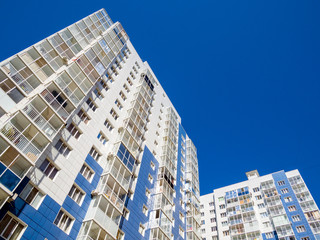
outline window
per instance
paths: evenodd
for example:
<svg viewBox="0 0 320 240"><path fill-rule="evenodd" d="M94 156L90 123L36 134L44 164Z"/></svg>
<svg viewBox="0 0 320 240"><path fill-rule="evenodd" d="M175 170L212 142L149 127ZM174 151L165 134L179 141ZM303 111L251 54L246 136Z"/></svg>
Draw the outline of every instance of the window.
<svg viewBox="0 0 320 240"><path fill-rule="evenodd" d="M274 237L273 232L270 232L266 233L266 239L270 239Z"/></svg>
<svg viewBox="0 0 320 240"><path fill-rule="evenodd" d="M149 181L152 185L153 181L153 178L149 173L148 178Z"/></svg>
<svg viewBox="0 0 320 240"><path fill-rule="evenodd" d="M201 212L201 216L204 216L204 212Z"/></svg>
<svg viewBox="0 0 320 240"><path fill-rule="evenodd" d="M143 226L144 225L140 223L139 228L139 232L143 237L145 233L145 227Z"/></svg>
<svg viewBox="0 0 320 240"><path fill-rule="evenodd" d="M179 218L183 223L184 221L184 214L181 212L179 212Z"/></svg>
<svg viewBox="0 0 320 240"><path fill-rule="evenodd" d="M260 195L256 196L255 195L256 200L261 200L262 198L262 196Z"/></svg>
<svg viewBox="0 0 320 240"><path fill-rule="evenodd" d="M264 213L260 213L261 218L265 218L269 216L268 215L267 212L262 212Z"/></svg>
<svg viewBox="0 0 320 240"><path fill-rule="evenodd" d="M229 236L230 232L228 231L223 231L223 236Z"/></svg>
<svg viewBox="0 0 320 240"><path fill-rule="evenodd" d="M33 207L37 209L41 203L42 200L44 196L37 188L32 185L33 184L28 183L20 194L20 196L22 199Z"/></svg>
<svg viewBox="0 0 320 240"><path fill-rule="evenodd" d="M107 91L109 90L109 87L106 82L105 82L102 78L99 82L102 87Z"/></svg>
<svg viewBox="0 0 320 240"><path fill-rule="evenodd" d="M292 198L293 197L288 196L290 197L285 197L284 200L285 202L289 202L293 201Z"/></svg>
<svg viewBox="0 0 320 240"><path fill-rule="evenodd" d="M293 223L294 222L302 221L301 220L300 215L296 215L292 216Z"/></svg>
<svg viewBox="0 0 320 240"><path fill-rule="evenodd" d="M92 147L89 153L89 155L90 155L98 162L100 157L102 156L98 153L98 151L93 147Z"/></svg>
<svg viewBox="0 0 320 240"><path fill-rule="evenodd" d="M86 102L88 104L89 108L90 108L94 111L96 111L97 107L93 100L90 98L88 98Z"/></svg>
<svg viewBox="0 0 320 240"><path fill-rule="evenodd" d="M136 65L139 70L140 68L140 67L138 63L136 61L135 64Z"/></svg>
<svg viewBox="0 0 320 240"><path fill-rule="evenodd" d="M285 185L285 181L281 180L283 181L278 181L278 185L281 186Z"/></svg>
<svg viewBox="0 0 320 240"><path fill-rule="evenodd" d="M221 204L223 205L219 205L220 210L221 209L225 209L225 204Z"/></svg>
<svg viewBox="0 0 320 240"><path fill-rule="evenodd" d="M304 225L300 225L302 226L297 226L296 228L298 233L305 232L306 232L306 229Z"/></svg>
<svg viewBox="0 0 320 240"><path fill-rule="evenodd" d="M297 210L295 205L290 206L288 208L289 212L292 212Z"/></svg>
<svg viewBox="0 0 320 240"><path fill-rule="evenodd" d="M151 160L150 165L153 171L154 169L155 171L155 165Z"/></svg>
<svg viewBox="0 0 320 240"><path fill-rule="evenodd" d="M212 233L213 231L217 231L217 227L216 226L214 226L212 227L211 228Z"/></svg>
<svg viewBox="0 0 320 240"><path fill-rule="evenodd" d="M5 239L20 239L22 233L25 227L25 225L21 223L14 217L7 213L2 219L0 222L0 236Z"/></svg>
<svg viewBox="0 0 320 240"><path fill-rule="evenodd" d="M85 194L79 187L74 184L73 185L70 190L68 196L76 202L77 204L81 205L83 199Z"/></svg>
<svg viewBox="0 0 320 240"><path fill-rule="evenodd" d="M86 179L87 179L90 183L94 174L94 171L85 164L84 163L80 171L80 174Z"/></svg>
<svg viewBox="0 0 320 240"><path fill-rule="evenodd" d="M200 204L200 209L203 209L204 207L203 203L201 206Z"/></svg>
<svg viewBox="0 0 320 240"><path fill-rule="evenodd" d="M86 113L85 114L84 110L80 109L77 115L78 115L81 120L86 124L88 123L90 119Z"/></svg>
<svg viewBox="0 0 320 240"><path fill-rule="evenodd" d="M150 197L150 193L149 189L146 189L146 195L149 199Z"/></svg>
<svg viewBox="0 0 320 240"><path fill-rule="evenodd" d="M119 117L119 115L115 112L116 111L112 108L110 112L110 113L115 120L117 120Z"/></svg>
<svg viewBox="0 0 320 240"><path fill-rule="evenodd" d="M116 105L119 109L120 111L123 107L119 100L117 98L115 102Z"/></svg>
<svg viewBox="0 0 320 240"><path fill-rule="evenodd" d="M77 139L79 138L82 133L80 131L73 123L70 123L68 127L67 126L67 130L71 133L70 134L76 138Z"/></svg>
<svg viewBox="0 0 320 240"><path fill-rule="evenodd" d="M93 92L97 99L98 97L101 101L103 98L103 96L100 91L96 88L97 89L93 90Z"/></svg>
<svg viewBox="0 0 320 240"><path fill-rule="evenodd" d="M124 207L123 211L123 215L126 220L129 220L130 211L126 208Z"/></svg>
<svg viewBox="0 0 320 240"><path fill-rule="evenodd" d="M209 210L210 214L214 214L215 212L215 210L210 210L210 212Z"/></svg>
<svg viewBox="0 0 320 240"><path fill-rule="evenodd" d="M127 97L125 95L121 90L119 94L120 96L123 100L124 101L126 101Z"/></svg>
<svg viewBox="0 0 320 240"><path fill-rule="evenodd" d="M270 222L263 222L263 226L266 228L271 226Z"/></svg>
<svg viewBox="0 0 320 240"><path fill-rule="evenodd" d="M147 216L148 214L148 209L144 204L142 210L143 213L145 213L143 214Z"/></svg>
<svg viewBox="0 0 320 240"><path fill-rule="evenodd" d="M264 208L264 204L262 203L260 204L258 204L258 208L260 209Z"/></svg>
<svg viewBox="0 0 320 240"><path fill-rule="evenodd" d="M72 224L73 224L74 219L62 209L61 209L58 214L55 220L54 219L54 224L58 226L61 229L67 233L68 233L70 229Z"/></svg>
<svg viewBox="0 0 320 240"><path fill-rule="evenodd" d="M127 78L127 81L130 86L134 85L133 84L131 80L129 79L131 78Z"/></svg>
<svg viewBox="0 0 320 240"><path fill-rule="evenodd" d="M60 138L56 144L55 143L55 147L61 155L62 154L64 155L62 156L68 157L69 154L71 150Z"/></svg>
<svg viewBox="0 0 320 240"><path fill-rule="evenodd" d="M59 170L47 159L45 159L41 165L39 169L47 176L51 179L53 180L54 179L56 175Z"/></svg>
<svg viewBox="0 0 320 240"><path fill-rule="evenodd" d="M112 131L114 127L113 126L107 118L104 123L104 124L109 131Z"/></svg>
<svg viewBox="0 0 320 240"><path fill-rule="evenodd" d="M130 90L126 84L123 85L123 86L127 93L131 92L130 91Z"/></svg>
<svg viewBox="0 0 320 240"><path fill-rule="evenodd" d="M130 75L134 80L136 78L132 71L131 70Z"/></svg>
<svg viewBox="0 0 320 240"><path fill-rule="evenodd" d="M182 227L180 225L179 228L179 233L182 238L184 237L184 231Z"/></svg>
<svg viewBox="0 0 320 240"><path fill-rule="evenodd" d="M228 222L227 221L223 221L222 224L222 226L228 226Z"/></svg>
<svg viewBox="0 0 320 240"><path fill-rule="evenodd" d="M220 202L224 202L224 197L219 197L218 200Z"/></svg>
<svg viewBox="0 0 320 240"><path fill-rule="evenodd" d="M105 145L108 140L102 132L99 132L98 136L97 137L102 144Z"/></svg>
<svg viewBox="0 0 320 240"><path fill-rule="evenodd" d="M226 217L226 213L225 212L220 214L222 218L223 217Z"/></svg>
<svg viewBox="0 0 320 240"><path fill-rule="evenodd" d="M255 187L254 189L253 187L253 192L258 192L259 191L259 187Z"/></svg>
<svg viewBox="0 0 320 240"><path fill-rule="evenodd" d="M310 240L310 238L308 237L302 237L301 240Z"/></svg>
<svg viewBox="0 0 320 240"><path fill-rule="evenodd" d="M289 193L289 192L288 188L283 188L285 189L281 189L281 193L284 194Z"/></svg>
<svg viewBox="0 0 320 240"><path fill-rule="evenodd" d="M210 207L214 206L214 202L210 202L209 205Z"/></svg>
<svg viewBox="0 0 320 240"><path fill-rule="evenodd" d="M216 222L216 219L214 218L210 218L210 222L212 223Z"/></svg>
<svg viewBox="0 0 320 240"><path fill-rule="evenodd" d="M138 72L136 68L135 67L134 65L133 67L132 67L135 73L138 74Z"/></svg>

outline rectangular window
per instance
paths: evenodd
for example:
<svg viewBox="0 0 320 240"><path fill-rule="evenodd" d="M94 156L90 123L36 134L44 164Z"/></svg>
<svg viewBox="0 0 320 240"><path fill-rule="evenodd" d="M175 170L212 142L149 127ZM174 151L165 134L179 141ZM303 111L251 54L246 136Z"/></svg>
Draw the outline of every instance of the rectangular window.
<svg viewBox="0 0 320 240"><path fill-rule="evenodd" d="M121 110L123 107L119 100L117 98L115 102L115 103L119 110Z"/></svg>
<svg viewBox="0 0 320 240"><path fill-rule="evenodd" d="M142 211L146 217L148 214L148 209L144 204L142 210Z"/></svg>
<svg viewBox="0 0 320 240"><path fill-rule="evenodd" d="M283 181L278 181L278 185L281 186L285 185L285 181L281 180Z"/></svg>
<svg viewBox="0 0 320 240"><path fill-rule="evenodd" d="M217 227L216 226L214 226L212 227L211 228L212 233L213 231L217 231Z"/></svg>
<svg viewBox="0 0 320 240"><path fill-rule="evenodd" d="M39 169L47 176L51 179L53 180L55 177L59 170L57 169L53 163L52 163L47 159L45 159L41 165Z"/></svg>
<svg viewBox="0 0 320 240"><path fill-rule="evenodd" d="M285 189L281 189L281 193L284 194L289 193L289 192L288 188L283 188Z"/></svg>
<svg viewBox="0 0 320 240"><path fill-rule="evenodd" d="M216 219L214 218L210 218L210 222L212 223L216 222Z"/></svg>
<svg viewBox="0 0 320 240"><path fill-rule="evenodd" d="M102 78L99 82L102 87L107 91L110 89L107 83L106 83Z"/></svg>
<svg viewBox="0 0 320 240"><path fill-rule="evenodd" d="M130 91L130 90L126 84L124 84L123 87L126 91L128 94Z"/></svg>
<svg viewBox="0 0 320 240"><path fill-rule="evenodd" d="M220 213L221 217L226 217L226 213L221 213L221 215Z"/></svg>
<svg viewBox="0 0 320 240"><path fill-rule="evenodd" d="M260 195L256 196L255 195L256 200L261 200L262 198L262 196Z"/></svg>
<svg viewBox="0 0 320 240"><path fill-rule="evenodd" d="M86 124L88 123L90 119L88 115L85 113L83 109L80 109L77 115L78 115L81 120Z"/></svg>
<svg viewBox="0 0 320 240"><path fill-rule="evenodd" d="M81 205L85 194L79 187L74 184L73 185L70 190L68 196L72 199L78 204Z"/></svg>
<svg viewBox="0 0 320 240"><path fill-rule="evenodd" d="M0 222L0 236L5 239L20 239L23 231L24 230L26 226L19 221L14 217L10 215L7 213L2 219Z"/></svg>
<svg viewBox="0 0 320 240"><path fill-rule="evenodd" d="M55 143L55 148L57 149L59 153L66 157L68 157L69 154L71 150L60 138L56 144Z"/></svg>
<svg viewBox="0 0 320 240"><path fill-rule="evenodd" d="M230 232L228 231L223 231L223 236L229 236L230 234Z"/></svg>
<svg viewBox="0 0 320 240"><path fill-rule="evenodd" d="M228 226L228 222L226 221L222 221L222 226Z"/></svg>
<svg viewBox="0 0 320 240"><path fill-rule="evenodd" d="M259 187L255 187L254 189L253 187L253 192L258 192L259 191Z"/></svg>
<svg viewBox="0 0 320 240"><path fill-rule="evenodd" d="M134 85L133 84L131 80L129 79L131 78L127 78L127 81L130 86Z"/></svg>
<svg viewBox="0 0 320 240"><path fill-rule="evenodd" d="M102 144L105 145L106 144L108 140L102 132L99 132L98 136L97 137Z"/></svg>
<svg viewBox="0 0 320 240"><path fill-rule="evenodd" d="M112 117L116 120L120 117L119 116L114 109L111 109L110 113Z"/></svg>
<svg viewBox="0 0 320 240"><path fill-rule="evenodd" d="M127 98L125 94L124 94L121 90L119 94L120 96L123 100L124 101L126 101Z"/></svg>
<svg viewBox="0 0 320 240"><path fill-rule="evenodd" d="M290 206L288 208L289 212L292 212L297 210L295 205Z"/></svg>
<svg viewBox="0 0 320 240"><path fill-rule="evenodd" d="M55 220L54 219L54 224L56 225L62 230L68 234L74 221L74 218L72 217L68 214L62 209L61 209L58 214Z"/></svg>
<svg viewBox="0 0 320 240"><path fill-rule="evenodd" d="M219 205L219 209L225 209L225 204L221 204L223 205Z"/></svg>
<svg viewBox="0 0 320 240"><path fill-rule="evenodd" d="M20 196L22 199L33 207L37 209L41 203L44 196L37 188L32 185L33 184L28 183L20 194Z"/></svg>
<svg viewBox="0 0 320 240"><path fill-rule="evenodd" d="M294 222L302 221L301 220L300 215L296 215L292 216L293 223Z"/></svg>
<svg viewBox="0 0 320 240"><path fill-rule="evenodd" d="M113 126L107 118L104 123L104 124L109 131L112 131L114 127Z"/></svg>
<svg viewBox="0 0 320 240"><path fill-rule="evenodd" d="M258 204L258 208L260 209L264 208L264 204L262 203L260 204Z"/></svg>
<svg viewBox="0 0 320 240"><path fill-rule="evenodd" d="M89 153L89 155L90 155L98 162L101 156L101 154L99 154L97 150L93 147L92 147Z"/></svg>
<svg viewBox="0 0 320 240"><path fill-rule="evenodd" d="M86 102L88 104L89 108L90 108L94 111L96 111L97 107L93 100L90 98L88 98Z"/></svg>
<svg viewBox="0 0 320 240"><path fill-rule="evenodd" d="M139 232L143 237L145 233L145 227L143 226L144 225L140 223L139 228Z"/></svg>
<svg viewBox="0 0 320 240"><path fill-rule="evenodd" d="M214 202L210 202L209 205L210 207L214 206Z"/></svg>
<svg viewBox="0 0 320 240"><path fill-rule="evenodd" d="M68 127L67 126L67 130L71 133L70 134L76 138L77 139L79 138L82 133L80 131L75 125L74 123L70 123Z"/></svg>
<svg viewBox="0 0 320 240"><path fill-rule="evenodd" d="M93 92L97 99L98 97L101 101L103 98L103 96L100 91L96 88L97 89L93 90Z"/></svg>
<svg viewBox="0 0 320 240"><path fill-rule="evenodd" d="M265 218L269 216L268 215L267 212L262 212L264 213L260 213L261 218Z"/></svg>
<svg viewBox="0 0 320 240"><path fill-rule="evenodd" d="M274 237L273 233L272 232L268 232L267 234L266 232L266 239L270 239Z"/></svg>
<svg viewBox="0 0 320 240"><path fill-rule="evenodd" d="M94 171L85 164L84 163L80 171L80 174L82 174L84 178L86 178L90 183L94 174Z"/></svg>
<svg viewBox="0 0 320 240"><path fill-rule="evenodd" d="M292 197L288 196L290 197L285 197L284 200L285 202L289 202L293 201Z"/></svg>
<svg viewBox="0 0 320 240"><path fill-rule="evenodd" d="M298 233L305 232L306 232L306 229L304 225L300 225L302 226L297 226L296 228Z"/></svg>

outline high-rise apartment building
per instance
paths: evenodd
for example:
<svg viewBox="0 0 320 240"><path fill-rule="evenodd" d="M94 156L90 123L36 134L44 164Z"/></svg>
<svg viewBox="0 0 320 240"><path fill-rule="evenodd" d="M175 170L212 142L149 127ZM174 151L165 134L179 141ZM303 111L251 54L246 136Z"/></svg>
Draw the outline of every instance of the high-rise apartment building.
<svg viewBox="0 0 320 240"><path fill-rule="evenodd" d="M250 240L267 239L290 240L311 240L320 239L320 216L318 208L298 170L295 170L287 172L281 171L263 176L259 176L257 170L246 173L249 180L232 185L214 190L213 193L205 195L200 197L201 221L201 230L202 240L211 240L215 239L224 240L240 240L245 239Z"/></svg>
<svg viewBox="0 0 320 240"><path fill-rule="evenodd" d="M97 239L101 240L122 239L159 239L164 240L179 239L196 240L200 239L200 208L198 166L196 148L181 125L181 119L147 62L142 61L132 45L126 33L119 22L113 23L106 12L102 9L0 63L0 239L79 239L84 240Z"/></svg>

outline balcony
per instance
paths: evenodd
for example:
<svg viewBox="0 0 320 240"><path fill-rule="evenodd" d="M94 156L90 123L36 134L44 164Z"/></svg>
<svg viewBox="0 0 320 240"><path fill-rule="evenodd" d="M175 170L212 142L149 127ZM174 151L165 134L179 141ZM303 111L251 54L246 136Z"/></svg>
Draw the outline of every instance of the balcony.
<svg viewBox="0 0 320 240"><path fill-rule="evenodd" d="M23 112L34 122L36 126L42 130L46 135L48 138L53 139L61 127L62 127L63 123L55 114L45 103L39 96L37 96L27 105L23 108Z"/></svg>
<svg viewBox="0 0 320 240"><path fill-rule="evenodd" d="M107 165L107 166L104 171L103 174L110 174L112 175L114 179L116 179L121 186L122 186L127 192L129 187L129 183L130 177L129 176L125 177L121 171L113 165Z"/></svg>
<svg viewBox="0 0 320 240"><path fill-rule="evenodd" d="M108 199L117 207L120 212L122 212L124 205L123 199L122 201L115 192L113 192L111 188L106 185L102 192L103 192L107 199Z"/></svg>
<svg viewBox="0 0 320 240"><path fill-rule="evenodd" d="M30 168L34 164L28 160L23 157L16 149L7 143L4 139L0 137L0 183L7 189L3 189L4 192L9 195L8 189L11 193L17 187L21 180L26 174Z"/></svg>
<svg viewBox="0 0 320 240"><path fill-rule="evenodd" d="M34 164L41 153L49 142L37 129L22 113L18 112L15 116L8 121L0 131L3 136L17 148L23 153L24 153L29 160Z"/></svg>

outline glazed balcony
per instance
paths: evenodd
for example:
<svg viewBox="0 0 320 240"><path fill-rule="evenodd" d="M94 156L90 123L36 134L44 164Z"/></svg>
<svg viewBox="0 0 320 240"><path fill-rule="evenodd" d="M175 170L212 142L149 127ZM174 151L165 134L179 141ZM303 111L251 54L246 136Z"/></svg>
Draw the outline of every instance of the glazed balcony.
<svg viewBox="0 0 320 240"><path fill-rule="evenodd" d="M7 195L8 197L13 192L18 185L26 174L30 168L35 163L27 159L17 150L1 137L0 138L0 185L2 189L2 195L0 192L0 199L3 199L3 196Z"/></svg>
<svg viewBox="0 0 320 240"><path fill-rule="evenodd" d="M124 205L124 202L112 188L106 183L104 184L99 186L97 190L98 192L103 194L118 210L121 214L122 213ZM123 196L125 196L125 192L123 192Z"/></svg>
<svg viewBox="0 0 320 240"><path fill-rule="evenodd" d="M47 138L40 132L38 130L22 113L18 112L15 116L8 121L0 131L3 136L13 145L23 153L29 159L32 164L34 164L42 152L49 142Z"/></svg>
<svg viewBox="0 0 320 240"><path fill-rule="evenodd" d="M114 179L126 190L124 191L128 191L129 185L130 175L125 173L127 172L123 169L121 169L121 167L113 165L106 165L108 166L104 169L103 174L111 174Z"/></svg>
<svg viewBox="0 0 320 240"><path fill-rule="evenodd" d="M63 123L51 109L39 96L36 96L31 102L24 107L22 111L35 123L35 125L45 133L48 138L53 139L61 127L62 127Z"/></svg>

